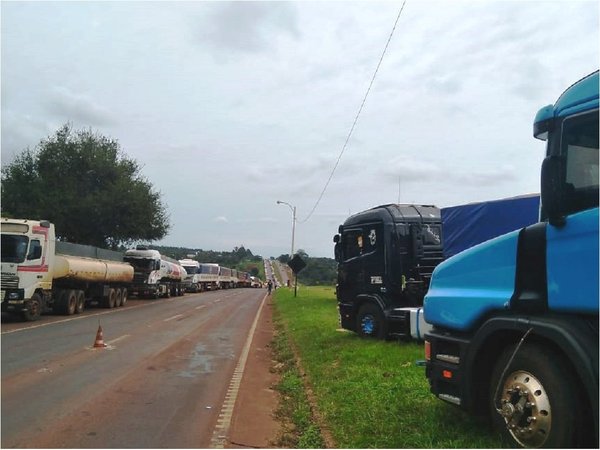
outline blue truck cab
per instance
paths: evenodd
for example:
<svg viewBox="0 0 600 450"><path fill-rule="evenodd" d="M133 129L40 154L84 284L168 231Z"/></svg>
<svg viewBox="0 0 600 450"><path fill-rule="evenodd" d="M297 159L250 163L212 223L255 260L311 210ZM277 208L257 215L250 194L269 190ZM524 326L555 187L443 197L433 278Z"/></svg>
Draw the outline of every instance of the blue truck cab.
<svg viewBox="0 0 600 450"><path fill-rule="evenodd" d="M542 164L540 222L485 242L455 255L436 267L424 303L425 320L433 327L425 336L426 372L432 394L473 414L486 415L508 444L524 447L598 447L599 273L598 152L599 130L599 78L597 70L568 88L554 104L542 108L535 117L534 137L547 141L546 156Z"/></svg>

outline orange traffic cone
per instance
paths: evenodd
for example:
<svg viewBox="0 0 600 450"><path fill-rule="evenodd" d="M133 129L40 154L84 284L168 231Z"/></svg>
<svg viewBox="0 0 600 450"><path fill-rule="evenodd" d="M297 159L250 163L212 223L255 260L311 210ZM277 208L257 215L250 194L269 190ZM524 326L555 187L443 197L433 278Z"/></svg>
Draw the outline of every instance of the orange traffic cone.
<svg viewBox="0 0 600 450"><path fill-rule="evenodd" d="M103 332L101 326L99 325L95 340L93 347L96 348L104 348L108 346L104 343L103 336Z"/></svg>

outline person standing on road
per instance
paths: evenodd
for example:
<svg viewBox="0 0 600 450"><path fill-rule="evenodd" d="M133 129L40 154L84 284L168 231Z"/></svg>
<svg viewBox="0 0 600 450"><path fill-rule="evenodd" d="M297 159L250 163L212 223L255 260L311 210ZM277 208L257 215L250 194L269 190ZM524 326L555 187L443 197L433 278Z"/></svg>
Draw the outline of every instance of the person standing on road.
<svg viewBox="0 0 600 450"><path fill-rule="evenodd" d="M272 290L273 284L271 280L268 280L267 286L268 292L269 296L270 295Z"/></svg>

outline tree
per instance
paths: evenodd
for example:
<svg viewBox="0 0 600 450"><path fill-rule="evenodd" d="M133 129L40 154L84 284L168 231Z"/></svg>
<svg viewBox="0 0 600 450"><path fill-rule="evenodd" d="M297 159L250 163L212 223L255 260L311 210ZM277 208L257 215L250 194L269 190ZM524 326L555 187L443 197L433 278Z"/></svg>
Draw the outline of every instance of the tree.
<svg viewBox="0 0 600 450"><path fill-rule="evenodd" d="M15 217L51 220L56 226L57 237L62 240L110 248L140 240L158 240L165 236L170 226L166 209L161 200L160 195L140 173L141 167L136 161L125 156L117 141L88 130L74 131L70 124L65 124L53 135L41 141L34 150L26 149L10 164L2 168L2 209Z"/></svg>

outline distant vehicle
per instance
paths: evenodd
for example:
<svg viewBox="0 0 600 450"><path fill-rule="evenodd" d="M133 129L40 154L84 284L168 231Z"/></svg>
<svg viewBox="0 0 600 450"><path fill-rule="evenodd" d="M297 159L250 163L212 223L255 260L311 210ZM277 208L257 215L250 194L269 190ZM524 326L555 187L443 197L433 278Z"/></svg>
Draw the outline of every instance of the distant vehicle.
<svg viewBox="0 0 600 450"><path fill-rule="evenodd" d="M390 338L421 338L425 325L421 311L422 301L429 285L429 281L434 268L443 260L440 211L437 207L428 205L389 204L372 208L349 217L339 228L334 238L335 246L335 258L338 263L338 278L336 290L341 326L363 337Z"/></svg>
<svg viewBox="0 0 600 450"><path fill-rule="evenodd" d="M178 261L186 271L187 275L184 281L184 287L186 292L190 292L194 293L202 291L202 285L200 271L200 263L197 261L192 259L187 258Z"/></svg>
<svg viewBox="0 0 600 450"><path fill-rule="evenodd" d="M134 274L132 266L122 261L122 254L94 247L56 241L54 224L47 221L2 218L0 222L1 234L1 285L2 311L17 315L28 321L38 320L42 313L51 312L68 315L82 313L86 305L96 303L108 308L119 307L126 303Z"/></svg>
<svg viewBox="0 0 600 450"><path fill-rule="evenodd" d="M125 252L124 261L130 263L134 268L134 277L133 284L131 288L131 294L140 297L152 298L178 296L184 295L185 291L184 284L187 274L185 270L178 261L160 254L157 250L150 249L145 246L137 246L136 249L130 249Z"/></svg>
<svg viewBox="0 0 600 450"><path fill-rule="evenodd" d="M220 288L219 281L219 265L214 263L200 263L199 271L199 277L202 288L202 290L216 290Z"/></svg>
<svg viewBox="0 0 600 450"><path fill-rule="evenodd" d="M553 105L546 106L539 111L534 121L534 136L547 141L547 153L541 169L541 221L477 245L446 260L435 269L424 307L426 318L434 327L425 334L426 374L434 396L479 416L489 416L498 430L511 445L525 447L573 448L598 447L599 311L599 149L599 76L596 72L569 87Z"/></svg>
<svg viewBox="0 0 600 450"><path fill-rule="evenodd" d="M256 288L262 288L263 286L262 282L258 277L252 276L250 278L251 282L251 286L249 287Z"/></svg>

